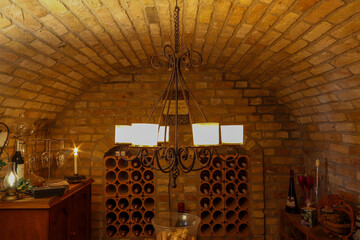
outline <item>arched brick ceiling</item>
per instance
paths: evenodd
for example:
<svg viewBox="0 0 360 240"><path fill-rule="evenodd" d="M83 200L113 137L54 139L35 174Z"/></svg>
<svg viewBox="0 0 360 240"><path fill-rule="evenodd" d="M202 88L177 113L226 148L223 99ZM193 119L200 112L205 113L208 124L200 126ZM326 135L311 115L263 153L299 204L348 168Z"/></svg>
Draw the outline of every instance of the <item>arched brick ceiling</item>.
<svg viewBox="0 0 360 240"><path fill-rule="evenodd" d="M360 82L360 0L353 0L178 0L181 11L181 31L182 44L201 52L204 58L204 66L238 74L241 78L257 82L274 91L275 95L289 107L302 123L325 119L343 117L338 115L325 115L321 113L359 108ZM32 110L34 117L54 117L57 112L61 112L66 104L93 84L123 73L138 71L148 66L150 57L161 50L163 45L172 41L173 29L172 14L176 0L0 0L0 114L7 116L14 116L28 109Z"/></svg>

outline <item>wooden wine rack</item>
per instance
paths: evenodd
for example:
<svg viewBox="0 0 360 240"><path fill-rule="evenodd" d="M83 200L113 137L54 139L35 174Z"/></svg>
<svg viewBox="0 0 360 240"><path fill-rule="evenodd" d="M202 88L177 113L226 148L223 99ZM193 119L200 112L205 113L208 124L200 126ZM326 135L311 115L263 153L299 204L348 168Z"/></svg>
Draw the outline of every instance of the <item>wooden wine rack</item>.
<svg viewBox="0 0 360 240"><path fill-rule="evenodd" d="M155 175L152 169L148 168L144 169L138 160L127 162L115 156L108 156L104 158L106 172L105 173L105 226L106 236L110 238L125 238L129 239L146 238L151 238L155 237L155 232L150 220L155 216Z"/></svg>
<svg viewBox="0 0 360 240"><path fill-rule="evenodd" d="M248 168L249 164L249 157L244 155L240 156L232 162L227 162L221 161L227 158L231 158L233 156L223 156L219 155L213 157L211 164L200 172L200 207L201 221L199 231L201 237L207 237L223 239L226 237L242 237L250 235L249 190L248 184L249 180Z"/></svg>

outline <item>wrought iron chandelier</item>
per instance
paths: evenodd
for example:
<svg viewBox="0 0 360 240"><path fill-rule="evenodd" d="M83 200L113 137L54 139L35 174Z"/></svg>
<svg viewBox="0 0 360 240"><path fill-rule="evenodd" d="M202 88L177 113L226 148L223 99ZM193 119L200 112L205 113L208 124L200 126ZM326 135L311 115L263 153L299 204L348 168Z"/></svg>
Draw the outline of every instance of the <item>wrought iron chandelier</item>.
<svg viewBox="0 0 360 240"><path fill-rule="evenodd" d="M221 147L226 147L226 151L231 151L234 156L223 161L232 161L237 158L240 150L235 146L243 143L243 125L222 125L220 129L219 123L213 122L208 122L204 113L185 81L182 72L182 68L188 70L194 67L200 66L202 62L202 55L198 52L189 50L187 47L180 48L180 32L179 15L180 9L176 3L173 16L174 18L174 39L175 47L168 45L164 45L162 55L156 55L152 57L151 62L152 67L157 69L165 65L170 71L170 76L166 86L157 100L148 118L147 123L134 123L131 125L115 125L115 143L118 144L118 149L120 160L129 161L139 160L143 167L149 167L164 173L169 173L172 178L171 187L176 188L176 180L180 172L187 173L200 170L208 166L214 154L217 154L217 149ZM179 100L188 110L188 121L192 125L193 141L193 146L179 146L179 126L185 120L180 118L179 109ZM193 118L190 112L189 101L194 101L196 107L200 112L204 121L201 123L193 123ZM162 104L159 118L157 125L150 122L161 100ZM169 141L170 122L174 124L174 132L172 141Z"/></svg>

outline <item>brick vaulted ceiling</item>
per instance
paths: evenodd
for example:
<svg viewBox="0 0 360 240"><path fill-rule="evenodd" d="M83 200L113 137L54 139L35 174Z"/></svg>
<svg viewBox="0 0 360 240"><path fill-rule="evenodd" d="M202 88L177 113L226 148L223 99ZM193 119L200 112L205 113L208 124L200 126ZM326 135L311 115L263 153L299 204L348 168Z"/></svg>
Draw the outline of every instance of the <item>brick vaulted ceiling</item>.
<svg viewBox="0 0 360 240"><path fill-rule="evenodd" d="M239 78L257 82L266 88L272 89L275 95L290 108L301 123L311 122L322 117L321 113L347 109L351 110L360 108L359 98L360 92L360 0L186 0L178 0L181 11L181 43L203 54L205 68L214 68L239 75ZM133 73L149 66L149 60L153 54L161 52L162 46L173 41L173 24L172 17L175 0L0 0L0 114L10 116L18 113L16 109L39 109L50 117L63 110L65 104L94 84L124 73Z"/></svg>

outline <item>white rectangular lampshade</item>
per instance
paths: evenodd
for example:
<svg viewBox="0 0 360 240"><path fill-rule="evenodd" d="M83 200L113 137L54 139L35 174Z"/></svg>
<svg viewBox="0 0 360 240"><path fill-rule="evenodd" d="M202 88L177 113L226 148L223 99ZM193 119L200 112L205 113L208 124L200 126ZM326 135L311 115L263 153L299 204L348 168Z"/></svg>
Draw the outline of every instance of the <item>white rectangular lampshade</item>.
<svg viewBox="0 0 360 240"><path fill-rule="evenodd" d="M137 146L152 147L157 146L158 134L159 125L157 124L152 124L134 123L136 124L132 124L132 145Z"/></svg>
<svg viewBox="0 0 360 240"><path fill-rule="evenodd" d="M165 126L160 126L158 136L158 142L164 142L165 130ZM166 142L170 141L169 140L169 126L166 126Z"/></svg>
<svg viewBox="0 0 360 240"><path fill-rule="evenodd" d="M122 143L129 144L132 142L132 138L131 125L115 125L115 143L119 143L120 144Z"/></svg>
<svg viewBox="0 0 360 240"><path fill-rule="evenodd" d="M219 145L219 123L211 122L207 122L209 123L200 123L192 124L193 138L194 147L195 146L204 146Z"/></svg>
<svg viewBox="0 0 360 240"><path fill-rule="evenodd" d="M225 126L221 126L221 140L222 144L243 144L243 125L223 125Z"/></svg>

